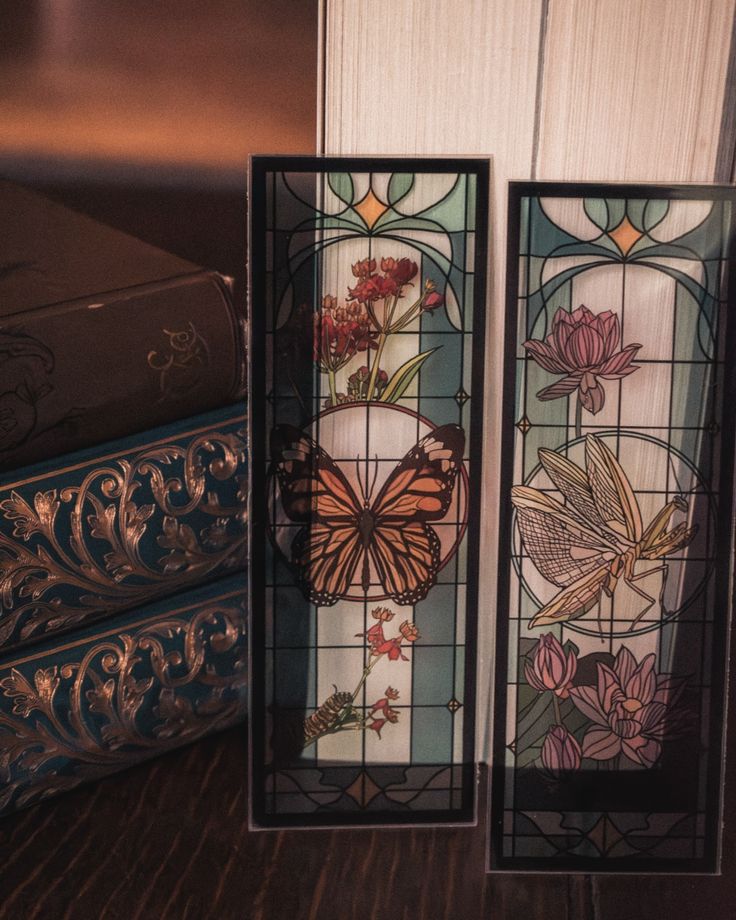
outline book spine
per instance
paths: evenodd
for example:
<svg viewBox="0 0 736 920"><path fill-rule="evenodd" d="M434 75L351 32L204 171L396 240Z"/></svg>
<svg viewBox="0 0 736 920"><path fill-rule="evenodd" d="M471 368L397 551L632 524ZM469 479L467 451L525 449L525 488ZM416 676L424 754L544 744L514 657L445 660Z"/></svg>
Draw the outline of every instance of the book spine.
<svg viewBox="0 0 736 920"><path fill-rule="evenodd" d="M122 610L129 609L246 567L246 486L245 407L241 404L107 446L105 452L92 451L69 455L53 463L25 470L22 480L0 477L0 651L81 625Z"/></svg>
<svg viewBox="0 0 736 920"><path fill-rule="evenodd" d="M245 578L229 578L209 587L118 616L96 628L79 631L65 640L47 641L24 655L0 657L0 816L91 780L100 778L244 720L246 707Z"/></svg>
<svg viewBox="0 0 736 920"><path fill-rule="evenodd" d="M243 319L235 309L228 279L214 272L200 272L4 317L0 329L0 469L16 468L222 406L244 395Z"/></svg>

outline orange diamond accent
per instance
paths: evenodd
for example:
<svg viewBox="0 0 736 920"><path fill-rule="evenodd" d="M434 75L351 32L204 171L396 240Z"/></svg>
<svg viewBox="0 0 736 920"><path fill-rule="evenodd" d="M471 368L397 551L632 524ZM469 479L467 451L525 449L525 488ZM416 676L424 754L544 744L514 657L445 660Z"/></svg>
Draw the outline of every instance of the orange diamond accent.
<svg viewBox="0 0 736 920"><path fill-rule="evenodd" d="M608 234L625 257L638 240L642 238L643 234L632 225L627 216L625 216L619 225Z"/></svg>
<svg viewBox="0 0 736 920"><path fill-rule="evenodd" d="M382 791L365 772L361 772L350 786L344 791L349 795L362 807L365 807Z"/></svg>
<svg viewBox="0 0 736 920"><path fill-rule="evenodd" d="M380 201L374 193L370 188L366 196L353 207L370 230L380 218L388 209L387 205Z"/></svg>

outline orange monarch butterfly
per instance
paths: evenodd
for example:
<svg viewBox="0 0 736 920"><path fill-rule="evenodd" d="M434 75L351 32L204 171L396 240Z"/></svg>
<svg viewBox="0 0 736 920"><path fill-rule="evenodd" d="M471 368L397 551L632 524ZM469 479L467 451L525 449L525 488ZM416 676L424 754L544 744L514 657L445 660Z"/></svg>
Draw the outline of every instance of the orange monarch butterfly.
<svg viewBox="0 0 736 920"><path fill-rule="evenodd" d="M463 456L465 437L461 427L451 424L439 427L419 441L390 473L373 503L368 495L359 501L352 486L332 458L306 434L292 425L277 425L271 435L272 469L278 480L284 509L290 521L303 525L291 544L291 560L297 570L301 588L312 603L329 607L346 595L358 572L360 585L366 594L370 585L371 561L386 595L399 605L410 605L422 600L434 585L441 562L441 543L430 523L439 521L447 514Z"/></svg>
<svg viewBox="0 0 736 920"><path fill-rule="evenodd" d="M668 530L675 511L686 512L689 506L681 494L665 504L645 529L637 500L627 476L614 454L601 439L589 433L585 442L585 471L558 453L539 449L540 464L567 501L564 505L545 493L527 486L514 486L511 495L524 545L534 565L547 580L564 589L538 612L530 622L530 628L579 618L600 602L603 592L611 598L620 579L648 603L630 624L631 631L656 601L635 583L654 572L664 573L659 601L662 605L668 567L666 563L639 573L634 571L638 560L658 560L687 546L695 536L698 527L688 528L683 522Z"/></svg>

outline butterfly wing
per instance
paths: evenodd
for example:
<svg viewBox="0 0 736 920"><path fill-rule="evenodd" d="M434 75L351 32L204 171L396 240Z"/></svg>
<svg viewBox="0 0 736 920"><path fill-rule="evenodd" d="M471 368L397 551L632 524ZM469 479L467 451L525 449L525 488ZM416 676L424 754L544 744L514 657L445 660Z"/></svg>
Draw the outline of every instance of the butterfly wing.
<svg viewBox="0 0 736 920"><path fill-rule="evenodd" d="M441 560L441 543L435 531L423 521L404 525L392 524L376 525L369 550L380 580L386 592L394 602L400 605L414 604L424 599L435 583Z"/></svg>
<svg viewBox="0 0 736 920"><path fill-rule="evenodd" d="M272 467L279 483L283 507L290 520L303 525L291 545L291 560L297 569L300 586L311 602L329 607L348 591L363 551L358 525L361 509L352 487L331 457L300 429L288 424L274 427L271 438Z"/></svg>
<svg viewBox="0 0 736 920"><path fill-rule="evenodd" d="M442 520L449 509L457 476L461 468L465 441L463 429L456 425L446 425L438 428L418 442L407 454L387 478L371 510L374 517L374 526L369 551L383 587L394 602L401 605L414 604L423 599L435 583L441 560L441 543L430 522Z"/></svg>
<svg viewBox="0 0 736 920"><path fill-rule="evenodd" d="M308 435L296 427L284 424L274 427L271 437L272 468L278 480L284 510L291 521L304 524L321 523L345 523L356 520L362 509L352 487L342 472L329 455Z"/></svg>
<svg viewBox="0 0 736 920"><path fill-rule="evenodd" d="M301 590L313 604L323 606L332 606L347 593L359 562L364 552L358 530L355 525L333 526L328 524L314 523L301 529L292 543L291 552L292 563L297 567Z"/></svg>

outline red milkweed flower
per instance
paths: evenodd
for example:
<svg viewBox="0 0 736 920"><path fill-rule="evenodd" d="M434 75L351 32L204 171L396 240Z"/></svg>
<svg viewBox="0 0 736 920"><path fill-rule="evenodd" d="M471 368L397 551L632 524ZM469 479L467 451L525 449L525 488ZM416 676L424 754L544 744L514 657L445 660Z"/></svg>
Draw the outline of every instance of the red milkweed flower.
<svg viewBox="0 0 736 920"><path fill-rule="evenodd" d="M375 377L374 388L374 392L370 395L368 391L371 374L370 369L365 365L360 367L352 374L348 377L348 394L355 400L379 399L388 384L388 375L386 371L379 368Z"/></svg>
<svg viewBox="0 0 736 920"><path fill-rule="evenodd" d="M355 288L348 288L349 296L362 304L368 304L398 294L401 286L390 276L374 274L369 276L361 277Z"/></svg>
<svg viewBox="0 0 736 920"><path fill-rule="evenodd" d="M352 264L352 272L355 277L360 278L364 278L369 276L376 271L376 259L367 258Z"/></svg>
<svg viewBox="0 0 736 920"><path fill-rule="evenodd" d="M348 363L358 352L377 347L376 334L370 327L370 322L365 308L352 302L339 307L334 296L324 295L320 311L315 313L313 319L313 358L324 373L335 373Z"/></svg>
<svg viewBox="0 0 736 920"><path fill-rule="evenodd" d="M554 374L565 374L563 378L539 391L536 395L542 402L569 395L577 390L582 406L592 414L597 414L605 404L605 391L598 379L618 380L634 372L639 366L632 363L641 345L634 343L621 348L621 330L618 316L610 311L603 311L597 315L582 305L572 313L561 307L555 313L550 334L543 341L531 339L522 344L528 353L542 368Z"/></svg>
<svg viewBox="0 0 736 920"><path fill-rule="evenodd" d="M391 709L390 702L399 698L399 692L390 686L385 690L385 696L376 701L370 708L371 715L377 712L381 712L388 721L395 722L398 720L398 711Z"/></svg>
<svg viewBox="0 0 736 920"><path fill-rule="evenodd" d="M418 269L417 263L408 258L401 258L397 260L393 258L381 258L381 269L384 274L389 277L401 288L408 283L416 276Z"/></svg>
<svg viewBox="0 0 736 920"><path fill-rule="evenodd" d="M415 624L405 620L400 626L400 633L406 641L413 642L420 638L418 630Z"/></svg>
<svg viewBox="0 0 736 920"><path fill-rule="evenodd" d="M403 653L401 645L405 641L412 643L420 638L417 628L414 624L404 621L399 628L400 635L386 639L383 628L383 620L375 616L375 610L373 616L380 620L369 628L365 634L356 634L361 637L365 637L371 647L370 657L385 655L391 660L409 660ZM376 611L387 610L389 608L376 608Z"/></svg>

